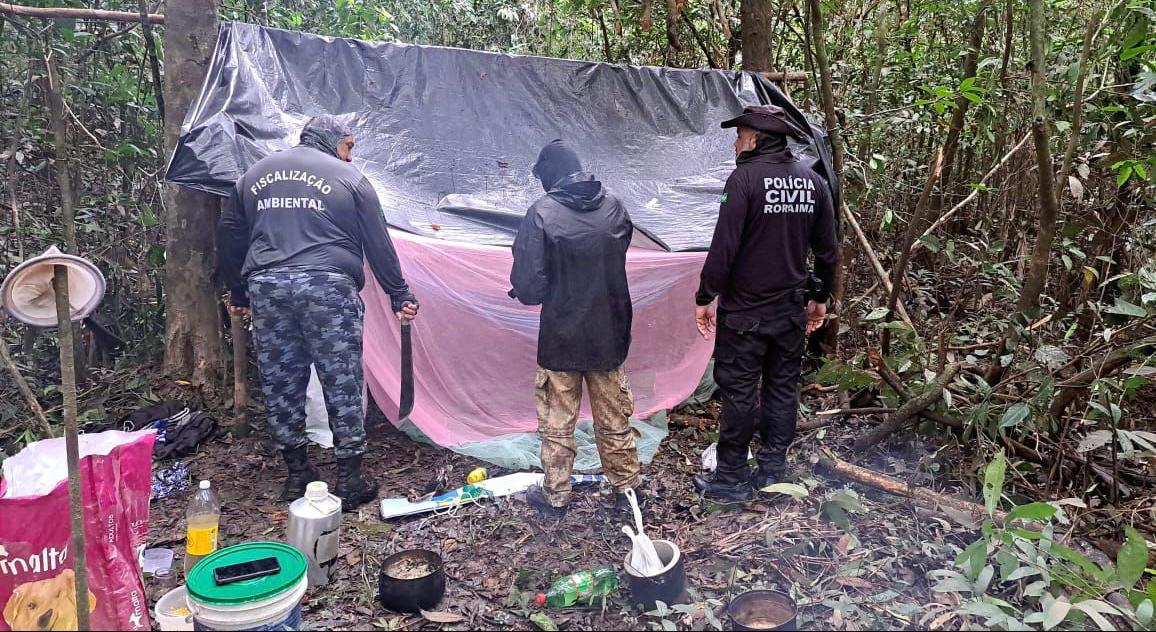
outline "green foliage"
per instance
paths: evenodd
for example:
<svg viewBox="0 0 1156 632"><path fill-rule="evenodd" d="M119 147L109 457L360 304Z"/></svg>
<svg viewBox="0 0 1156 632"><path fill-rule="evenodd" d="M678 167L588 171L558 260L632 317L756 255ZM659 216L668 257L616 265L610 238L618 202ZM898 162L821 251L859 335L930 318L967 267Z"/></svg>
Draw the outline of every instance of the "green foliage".
<svg viewBox="0 0 1156 632"><path fill-rule="evenodd" d="M990 629L1017 630L1040 626L1044 629L1083 629L1089 620L1101 630L1119 629L1122 624L1148 628L1152 623L1154 581L1142 586L1148 560L1147 544L1141 534L1130 526L1125 529L1125 540L1114 562L1101 565L1058 541L1054 523L1065 519L1058 503L1037 502L1012 507L1001 525L985 520L982 537L961 551L951 568L930 572L934 593L956 593L963 600L955 612L955 616L970 618ZM990 516L998 508L1003 489L1006 464L1001 453L985 469L984 496ZM1109 594L1122 592L1131 607L1121 606L1119 600L1109 601ZM1083 505L1080 501L1071 500L1067 504Z"/></svg>

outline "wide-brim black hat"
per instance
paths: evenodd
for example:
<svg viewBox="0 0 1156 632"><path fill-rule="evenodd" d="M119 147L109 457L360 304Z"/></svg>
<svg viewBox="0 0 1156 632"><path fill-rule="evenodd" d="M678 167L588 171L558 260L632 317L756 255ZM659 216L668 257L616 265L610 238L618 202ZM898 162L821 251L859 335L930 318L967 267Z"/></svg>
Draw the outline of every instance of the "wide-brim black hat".
<svg viewBox="0 0 1156 632"><path fill-rule="evenodd" d="M798 139L806 139L806 133L787 117L786 112L780 107L772 105L747 106L740 116L725 121L721 124L721 128L748 127L765 133L792 136Z"/></svg>

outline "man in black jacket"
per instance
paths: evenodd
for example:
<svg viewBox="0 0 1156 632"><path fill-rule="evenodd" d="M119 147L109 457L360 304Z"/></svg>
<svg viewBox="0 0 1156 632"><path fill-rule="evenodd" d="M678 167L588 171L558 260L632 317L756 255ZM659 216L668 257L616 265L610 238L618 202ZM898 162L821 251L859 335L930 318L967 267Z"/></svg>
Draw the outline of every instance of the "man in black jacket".
<svg viewBox="0 0 1156 632"><path fill-rule="evenodd" d="M639 484L640 468L629 418L633 413L633 399L623 367L631 341L632 307L624 266L634 227L623 204L588 173L584 173L577 154L562 140L555 140L541 150L533 171L547 193L529 208L513 245L512 295L526 305L542 305L538 345L537 402L544 484L528 491L528 502L544 515L561 518L569 501L571 475L576 452L574 433L581 402L583 381L589 391L597 445L604 472L617 493L617 505L623 506L622 492Z"/></svg>
<svg viewBox="0 0 1156 632"><path fill-rule="evenodd" d="M718 298L715 377L723 400L716 474L695 476L695 486L708 498L720 501L748 501L753 492L777 481L784 475L787 449L794 438L798 405L797 387L805 336L822 325L826 312L827 288L832 287L838 259L834 211L827 183L810 167L791 153L786 137L806 138L778 106L747 107L741 116L723 123L722 128L737 127L736 167L725 186L717 225L696 298L696 322L705 339L716 329L715 299ZM757 456L758 470L752 474L747 467L748 446L757 429L763 441ZM808 292L808 254L814 253L815 271L822 288Z"/></svg>
<svg viewBox="0 0 1156 632"><path fill-rule="evenodd" d="M375 190L362 173L352 165L353 135L333 116L318 116L306 123L299 146L265 157L246 172L237 183L217 228L218 276L233 291L230 311L248 313L251 298L255 343L268 415L268 428L287 465L288 474L282 498L290 501L303 495L306 485L320 476L307 458L304 409L311 364L315 365L322 386L334 439L339 477L336 492L347 511L377 498L378 485L361 477L361 460L365 449L362 352L363 306L359 293L364 283L363 260L367 261L379 285L390 295L393 309L400 320L412 320L417 314L417 301L404 281L395 249L387 233Z"/></svg>

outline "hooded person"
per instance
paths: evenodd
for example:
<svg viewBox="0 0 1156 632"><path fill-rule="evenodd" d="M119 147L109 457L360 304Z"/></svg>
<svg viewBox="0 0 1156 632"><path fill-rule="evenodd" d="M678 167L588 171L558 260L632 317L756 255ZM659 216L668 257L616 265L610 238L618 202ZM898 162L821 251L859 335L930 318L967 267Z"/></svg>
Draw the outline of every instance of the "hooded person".
<svg viewBox="0 0 1156 632"><path fill-rule="evenodd" d="M338 118L329 115L313 117L302 130L299 145L261 159L239 178L217 227L218 278L232 291L230 312L251 313L258 364L268 415L267 427L289 470L281 499L291 501L303 495L307 484L321 478L307 456L305 401L312 363L323 387L338 466L337 493L347 511L377 498L378 484L363 477L361 463L366 447L364 428L362 342L364 306L358 293L365 283L364 261L391 300L392 308L401 321L416 318L418 302L405 283L393 243L387 233L376 192L366 177L351 164L354 137Z"/></svg>
<svg viewBox="0 0 1156 632"><path fill-rule="evenodd" d="M743 114L722 124L722 128L736 128L736 168L725 184L715 233L704 265L696 298L696 320L700 334L707 339L717 328L714 376L723 401L715 474L695 476L695 486L706 498L723 502L743 502L785 475L787 449L794 438L798 405L797 385L806 335L819 327L825 318L828 289L832 287L838 258L834 211L827 181L790 151L788 137L807 140L806 134L776 105L746 107ZM757 430L761 437L757 470L751 473L747 465L748 446ZM810 289L807 259L813 254L819 287Z"/></svg>
<svg viewBox="0 0 1156 632"><path fill-rule="evenodd" d="M626 256L634 228L624 205L591 174L583 171L579 157L564 140L554 140L542 149L532 170L546 193L527 210L514 243L510 296L527 305L542 305L537 358L536 395L544 484L528 490L527 501L543 515L557 518L564 515L571 491L570 478L576 453L574 433L585 383L591 404L596 441L604 472L616 492L616 508L626 507L625 490L639 486L640 468L629 418L633 413L633 398L623 366L631 343L632 307L626 273Z"/></svg>

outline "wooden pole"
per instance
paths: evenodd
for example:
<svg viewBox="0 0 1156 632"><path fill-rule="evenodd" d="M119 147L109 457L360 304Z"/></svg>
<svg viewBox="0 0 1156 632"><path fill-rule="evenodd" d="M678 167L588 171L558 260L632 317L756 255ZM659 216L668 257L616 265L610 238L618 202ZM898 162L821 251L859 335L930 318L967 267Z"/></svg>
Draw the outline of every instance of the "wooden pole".
<svg viewBox="0 0 1156 632"><path fill-rule="evenodd" d="M72 556L74 566L78 631L91 631L89 593L86 557L83 495L79 462L76 377L73 333L69 295L67 266L55 265L54 270L54 286L58 323L58 337L65 432L66 453L69 487Z"/></svg>
<svg viewBox="0 0 1156 632"><path fill-rule="evenodd" d="M123 22L141 22L141 15L137 13L92 9L69 8L63 7L31 7L9 3L0 2L0 14L13 15L46 20L55 19L97 20ZM160 14L148 14L144 19L150 24L164 24L165 16Z"/></svg>
<svg viewBox="0 0 1156 632"><path fill-rule="evenodd" d="M248 364L247 347L247 332L244 322L244 317L239 314L230 314L230 320L233 350L234 394L234 427L238 436L247 436L250 430L248 411L247 368Z"/></svg>
<svg viewBox="0 0 1156 632"><path fill-rule="evenodd" d="M808 79L808 73L801 71L790 71L788 72L763 72L760 74L770 81L780 83L806 83Z"/></svg>

